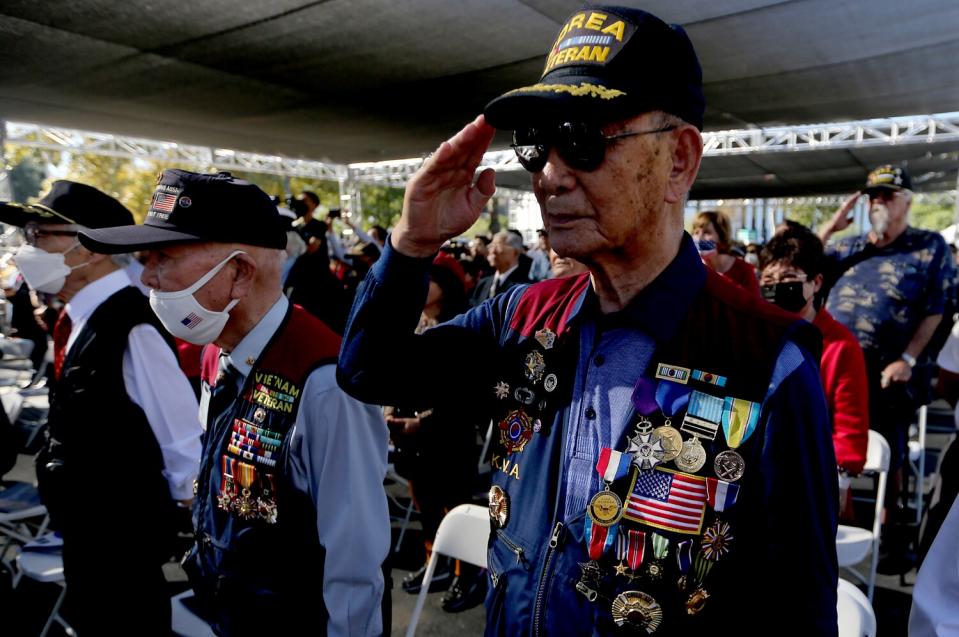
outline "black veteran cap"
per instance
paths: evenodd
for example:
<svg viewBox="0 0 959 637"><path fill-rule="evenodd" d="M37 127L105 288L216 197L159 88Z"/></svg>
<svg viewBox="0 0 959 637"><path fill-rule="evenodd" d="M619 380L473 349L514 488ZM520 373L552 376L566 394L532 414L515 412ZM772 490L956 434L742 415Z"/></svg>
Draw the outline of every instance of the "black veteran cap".
<svg viewBox="0 0 959 637"><path fill-rule="evenodd" d="M565 22L549 52L543 74L538 83L510 91L490 102L485 109L486 120L496 128L510 129L541 122L544 118L559 119L577 119L606 122L630 117L653 110L660 110L675 115L702 130L705 104L702 88L702 73L695 51L685 31L679 25L669 25L653 15L637 9L600 5L583 8L575 13Z"/></svg>
<svg viewBox="0 0 959 637"><path fill-rule="evenodd" d="M879 190L895 190L912 189L911 179L907 172L903 168L890 165L883 165L875 169L868 175L866 185L862 191L867 194Z"/></svg>
<svg viewBox="0 0 959 637"><path fill-rule="evenodd" d="M73 181L59 180L53 183L50 191L34 204L0 203L0 222L21 227L31 222L43 224L76 224L91 228L100 228L113 226L132 225L134 221L131 212L118 201L94 187Z"/></svg>
<svg viewBox="0 0 959 637"><path fill-rule="evenodd" d="M80 241L86 248L102 253L113 253L147 249L170 244L203 241L234 243L270 248L285 249L286 237L283 221L270 197L254 184L235 178L230 173L200 174L177 169L164 170L159 177L145 223L139 226L107 228L80 233Z"/></svg>

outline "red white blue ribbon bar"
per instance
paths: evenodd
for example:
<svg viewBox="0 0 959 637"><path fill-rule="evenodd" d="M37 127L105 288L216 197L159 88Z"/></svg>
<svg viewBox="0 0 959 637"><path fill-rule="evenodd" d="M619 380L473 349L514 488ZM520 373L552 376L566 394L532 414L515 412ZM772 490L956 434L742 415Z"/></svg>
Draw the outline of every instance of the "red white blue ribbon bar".
<svg viewBox="0 0 959 637"><path fill-rule="evenodd" d="M714 510L718 512L722 512L730 508L736 503L739 490L739 485L710 477L707 480L707 501Z"/></svg>
<svg viewBox="0 0 959 637"><path fill-rule="evenodd" d="M613 450L609 448L603 448L600 453L599 459L596 466L597 471L605 482L610 483L627 475L629 470L632 457L628 454Z"/></svg>
<svg viewBox="0 0 959 637"><path fill-rule="evenodd" d="M615 524L609 527L604 527L593 523L591 518L588 515L585 520L585 531L588 547L588 551L590 559L595 561L600 559L612 546L618 535L618 525Z"/></svg>

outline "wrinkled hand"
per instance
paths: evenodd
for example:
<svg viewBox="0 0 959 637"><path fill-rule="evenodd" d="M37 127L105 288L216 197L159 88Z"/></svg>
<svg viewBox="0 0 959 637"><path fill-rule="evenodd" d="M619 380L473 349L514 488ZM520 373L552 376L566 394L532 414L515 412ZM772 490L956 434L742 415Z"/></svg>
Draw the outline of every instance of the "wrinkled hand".
<svg viewBox="0 0 959 637"><path fill-rule="evenodd" d="M405 193L402 217L394 229L391 239L394 248L407 256L425 257L434 255L446 240L458 236L472 226L495 191L495 172L491 169L484 170L474 182L474 174L495 133L481 115L450 139L442 144L409 181Z"/></svg>
<svg viewBox="0 0 959 637"><path fill-rule="evenodd" d="M912 374L912 369L903 359L889 364L881 373L881 387L885 389L889 387L893 382L902 383L908 382L911 378Z"/></svg>
<svg viewBox="0 0 959 637"><path fill-rule="evenodd" d="M838 232L843 230L850 226L852 222L849 218L849 214L863 194L862 192L857 192L847 198L837 210L829 223L831 232Z"/></svg>

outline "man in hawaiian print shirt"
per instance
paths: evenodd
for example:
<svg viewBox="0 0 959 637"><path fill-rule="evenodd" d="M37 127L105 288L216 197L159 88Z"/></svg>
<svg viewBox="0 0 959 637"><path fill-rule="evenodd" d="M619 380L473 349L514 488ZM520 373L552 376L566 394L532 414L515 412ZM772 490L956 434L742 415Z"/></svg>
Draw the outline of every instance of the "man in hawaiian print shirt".
<svg viewBox="0 0 959 637"><path fill-rule="evenodd" d="M940 234L908 226L908 215L913 197L911 179L903 168L887 165L876 168L869 174L865 188L847 199L819 234L825 243L832 234L850 226L852 209L860 197L869 197L871 230L864 235L842 238L827 246L827 256L834 260L833 285L828 295L827 310L857 336L865 355L870 386L870 418L873 428L885 437L891 448L890 472L893 478L887 491L887 506L895 502L900 490L901 470L907 447L907 428L925 393L918 378L913 378L913 369L923 354L941 321L953 293L956 275L950 251Z"/></svg>

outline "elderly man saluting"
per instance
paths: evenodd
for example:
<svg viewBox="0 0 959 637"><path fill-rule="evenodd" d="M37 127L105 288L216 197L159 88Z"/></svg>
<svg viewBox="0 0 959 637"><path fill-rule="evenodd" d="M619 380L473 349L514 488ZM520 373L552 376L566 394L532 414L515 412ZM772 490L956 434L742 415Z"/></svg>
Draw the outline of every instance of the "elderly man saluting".
<svg viewBox="0 0 959 637"><path fill-rule="evenodd" d="M487 634L519 635L708 634L767 635L787 617L791 628L804 635L836 635L836 472L828 416L816 365L819 344L809 325L745 293L705 269L690 237L683 232L683 207L702 157L703 98L699 63L686 33L641 10L590 6L569 17L552 47L540 82L504 94L428 159L407 187L402 215L381 257L360 289L346 333L338 374L341 385L362 400L415 402L433 395L458 396L465 408L490 412L498 425L493 454ZM518 287L418 336L413 333L426 293L430 260L444 242L470 227L495 189L492 170L473 175L494 135L491 125L513 131L513 148L529 173L554 250L587 264L590 273ZM449 351L481 364L450 368ZM385 348L406 363L401 374L381 355Z"/></svg>
<svg viewBox="0 0 959 637"><path fill-rule="evenodd" d="M185 563L202 610L219 636L297 634L306 628L319 635L376 635L384 631L380 608L385 586L381 568L389 546L388 512L382 483L386 465L387 429L380 411L346 396L336 385L333 370L341 340L328 327L282 296L280 279L286 236L274 204L262 190L227 173L201 174L167 169L159 179L146 222L141 226L90 230L81 234L81 243L101 252L150 250L142 279L151 288L150 303L162 323L173 335L196 344L214 344L204 349L200 413L207 430L193 508L197 543Z"/></svg>

